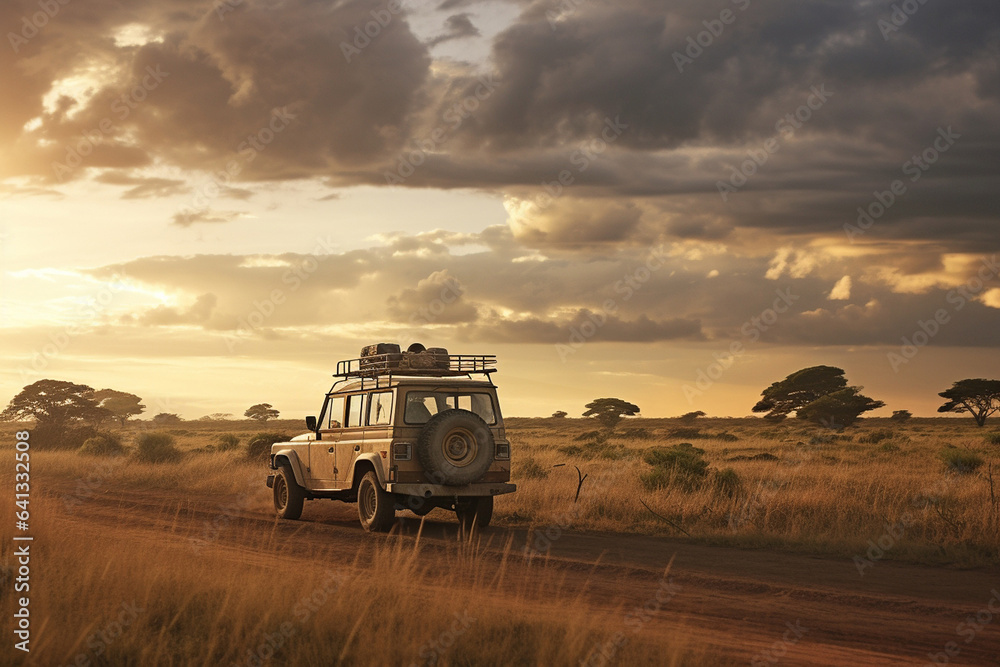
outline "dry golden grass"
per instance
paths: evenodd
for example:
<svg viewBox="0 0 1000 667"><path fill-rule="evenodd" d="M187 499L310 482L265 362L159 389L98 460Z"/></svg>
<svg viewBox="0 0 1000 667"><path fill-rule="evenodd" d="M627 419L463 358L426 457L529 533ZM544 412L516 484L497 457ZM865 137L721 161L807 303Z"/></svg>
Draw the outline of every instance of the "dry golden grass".
<svg viewBox="0 0 1000 667"><path fill-rule="evenodd" d="M426 557L418 542L365 537L349 562L331 552L290 553L288 540L261 534L260 526L227 526L226 542L209 540L192 550L202 535L169 527L164 535L85 521L73 510L101 493L127 497L127 491L189 497L192 504L218 507L239 497L239 509L267 515L270 502L262 463L248 460L241 451L205 451L221 433L235 432L243 438L260 429L248 424L189 422L172 429L184 454L180 462L155 464L80 455L71 451L32 451L33 574L33 658L48 664L230 665L284 664L427 664L438 640L437 665L577 665L622 627L622 602L577 604L592 592L578 586L564 590L564 574L550 569L544 556L525 562L520 555L488 556L474 544ZM743 491L730 498L709 486L689 492L673 487L648 492L642 484L642 449L682 441L668 433L683 426L675 420L629 420L623 428L646 428L653 437L609 440L626 450L615 460L559 451L594 426L586 420L514 419L508 423L517 493L497 500L496 524L532 527L534 545L543 552L549 535L572 529L674 535L700 542L844 555L860 554L905 515L910 517L904 532L885 553L886 558L972 565L999 562L997 512L985 473L1000 451L969 420L914 420L902 426L875 419L835 436L795 421L775 425L757 420L700 420L693 427L705 432L729 432L738 440L696 439L714 469L732 467L742 480ZM621 664L698 664L717 661L686 650L684 637L646 633L617 650L614 661ZM988 464L972 475L947 474L938 452L948 444L981 454ZM9 583L13 547L8 540L0 545L1 575ZM0 430L6 462L12 461L12 427ZM874 430L889 428L893 436L878 443L859 442ZM762 453L774 454L778 461L728 460ZM13 613L14 597L4 585L3 614ZM295 422L269 425L266 430L300 432ZM576 465L587 475L578 502ZM0 475L9 489L14 466L5 465ZM6 503L0 520L13 524L13 507ZM428 519L453 520L437 509ZM105 643L100 632L117 636Z"/></svg>
<svg viewBox="0 0 1000 667"><path fill-rule="evenodd" d="M620 606L594 614L594 605L577 604L590 594L587 590L564 591L561 576L540 562L528 568L509 549L501 556L485 557L477 541L426 557L419 542L378 538L362 539L352 560L323 550L295 552L294 542L247 529L240 549L214 544L194 552L184 535L145 533L71 520L57 499L41 495L33 498L32 619L32 663L59 665L427 665L577 665L624 626ZM702 663L681 650L684 640L669 641L656 636L637 636L615 652L616 662L642 665ZM12 548L7 540L0 547L5 577L11 575ZM8 619L14 610L14 598L5 584L2 608ZM13 523L12 511L7 510L1 520Z"/></svg>
<svg viewBox="0 0 1000 667"><path fill-rule="evenodd" d="M640 426L652 433L649 439L613 438L608 442L626 446L626 457L616 461L562 452L560 448L580 444L575 437L594 428L590 420L518 419L508 422L514 457L511 474L520 487L512 500L498 503L500 520L563 525L570 522L574 529L679 535L681 528L697 541L748 547L763 547L840 555L864 553L870 540L877 542L894 524L906 519L905 532L886 553L885 558L970 565L1000 562L1000 447L986 442L992 428L978 429L970 419L915 419L902 425L886 420L867 419L839 435L792 419L776 425L757 419L704 419L688 425L672 419L627 420L624 428ZM686 441L705 450L712 469L733 468L742 481L743 491L731 498L707 485L689 493L676 486L648 492L639 477L651 468L641 458L642 450L657 445L670 445ZM977 473L964 475L947 472L939 454L949 445L981 455L987 462ZM735 441L669 436L677 428L694 428L713 435L724 431L739 438ZM579 479L574 464L587 474L577 505L573 503ZM874 432L891 430L892 436L877 443L863 442ZM777 461L729 460L765 453L778 457ZM987 474L992 463L995 482L993 498ZM642 505L642 500L672 525L657 517Z"/></svg>

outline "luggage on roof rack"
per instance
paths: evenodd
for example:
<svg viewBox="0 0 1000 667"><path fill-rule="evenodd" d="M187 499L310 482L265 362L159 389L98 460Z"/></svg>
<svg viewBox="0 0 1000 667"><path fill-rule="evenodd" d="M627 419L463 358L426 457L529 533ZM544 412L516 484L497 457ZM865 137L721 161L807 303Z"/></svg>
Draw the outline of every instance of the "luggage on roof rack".
<svg viewBox="0 0 1000 667"><path fill-rule="evenodd" d="M403 375L441 377L458 376L472 374L488 374L496 371L496 355L452 355L444 348L426 348L419 344L411 345L406 352L401 352L399 345L388 343L364 346L360 358L338 361L335 376L344 378L351 377L374 377L386 375Z"/></svg>

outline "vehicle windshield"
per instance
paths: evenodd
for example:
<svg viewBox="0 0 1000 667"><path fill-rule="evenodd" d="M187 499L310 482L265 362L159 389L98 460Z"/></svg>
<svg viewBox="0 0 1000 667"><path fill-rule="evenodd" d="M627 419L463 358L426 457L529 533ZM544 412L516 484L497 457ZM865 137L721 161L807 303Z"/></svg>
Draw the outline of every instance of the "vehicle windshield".
<svg viewBox="0 0 1000 667"><path fill-rule="evenodd" d="M425 423L437 414L452 409L462 409L470 411L482 418L487 424L493 425L497 422L491 394L484 392L459 392L444 390L439 391L412 391L407 394L404 416L404 421L408 424L421 424Z"/></svg>

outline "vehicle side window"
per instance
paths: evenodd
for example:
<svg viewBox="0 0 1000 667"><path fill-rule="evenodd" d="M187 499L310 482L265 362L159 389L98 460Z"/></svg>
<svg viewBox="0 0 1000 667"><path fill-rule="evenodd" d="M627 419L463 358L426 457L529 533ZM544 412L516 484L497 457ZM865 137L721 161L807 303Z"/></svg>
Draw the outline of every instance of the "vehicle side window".
<svg viewBox="0 0 1000 667"><path fill-rule="evenodd" d="M369 405L368 425L388 425L391 421L392 397L392 392L379 392L371 394Z"/></svg>
<svg viewBox="0 0 1000 667"><path fill-rule="evenodd" d="M328 428L332 429L337 428L341 428L343 424L345 401L343 396L331 397L328 407Z"/></svg>
<svg viewBox="0 0 1000 667"><path fill-rule="evenodd" d="M363 425L362 419L365 394L348 395L347 411L345 427L357 427Z"/></svg>

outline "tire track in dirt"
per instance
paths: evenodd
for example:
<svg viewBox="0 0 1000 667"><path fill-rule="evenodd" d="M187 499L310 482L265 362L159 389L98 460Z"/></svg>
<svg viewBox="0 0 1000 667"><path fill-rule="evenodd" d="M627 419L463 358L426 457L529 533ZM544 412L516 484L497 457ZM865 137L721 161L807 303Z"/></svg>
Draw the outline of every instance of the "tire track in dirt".
<svg viewBox="0 0 1000 667"><path fill-rule="evenodd" d="M642 633L684 634L690 646L733 664L746 664L781 640L788 623L800 622L807 632L782 658L783 664L848 665L925 664L950 641L962 642L955 626L985 606L994 588L1000 591L1000 568L961 570L881 562L862 579L850 560L687 544L666 538L623 534L565 533L553 543L549 554L524 563L520 552L530 537L526 529L491 528L482 535L476 557L500 563L508 552L508 577L526 579L540 568L560 578L561 594L584 600L593 610L619 610L624 614L651 598L672 558L669 580L681 588L679 594L643 627ZM364 534L350 505L311 503L302 522L277 522L268 508L250 504L239 510L232 497L220 496L195 500L178 492L103 492L77 506L73 514L52 517L58 521L128 530L139 539L191 541L224 517L210 547L239 563L313 560L318 554L347 563L385 543L415 543L421 521L404 517L389 537ZM458 524L427 519L420 535L421 558L431 564L437 556L458 554ZM969 644L963 644L960 659L951 664L1000 665L1000 621L999 617ZM429 582L433 585L433 569L428 566Z"/></svg>

